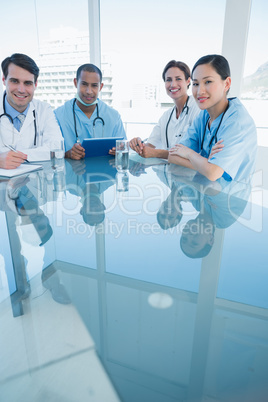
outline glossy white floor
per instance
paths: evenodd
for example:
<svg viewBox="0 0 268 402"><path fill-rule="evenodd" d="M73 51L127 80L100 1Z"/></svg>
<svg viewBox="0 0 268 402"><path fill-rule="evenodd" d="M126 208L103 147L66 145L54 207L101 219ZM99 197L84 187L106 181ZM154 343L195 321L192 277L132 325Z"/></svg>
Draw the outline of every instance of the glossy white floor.
<svg viewBox="0 0 268 402"><path fill-rule="evenodd" d="M55 302L52 298L50 292L42 286L40 276L36 276L31 282L32 293L23 303L24 315L14 318L12 313L9 297L0 304L1 329L0 334L0 359L1 363L0 374L0 400L8 402L27 401L49 402L70 401L119 401L117 396L96 354L93 341L76 310L71 304L63 305ZM3 280L3 272L1 269L0 276L2 281L0 285L0 301L5 291L5 284ZM55 330L51 338L51 318L55 321Z"/></svg>

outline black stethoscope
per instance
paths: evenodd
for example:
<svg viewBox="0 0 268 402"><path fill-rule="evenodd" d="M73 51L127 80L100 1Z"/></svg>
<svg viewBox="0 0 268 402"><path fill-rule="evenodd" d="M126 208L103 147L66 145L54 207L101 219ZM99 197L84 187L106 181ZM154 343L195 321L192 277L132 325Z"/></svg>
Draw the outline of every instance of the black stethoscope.
<svg viewBox="0 0 268 402"><path fill-rule="evenodd" d="M167 123L166 126L166 139L167 149L169 148L168 133L168 127L172 117L174 110L176 110L176 106L175 105L171 112ZM185 104L182 110L181 115L184 111L184 110L186 111L185 115L187 115L189 111L188 100L189 102L189 96L188 96Z"/></svg>
<svg viewBox="0 0 268 402"><path fill-rule="evenodd" d="M210 152L211 146L214 139L215 139L215 145L217 142L217 134L223 120L225 114L229 107L229 102L228 100L228 104L224 112L223 113L218 126L215 133L212 137L209 143L209 154ZM208 117L208 118L205 125L203 136L201 144L201 149L200 153L202 152L204 143L205 136L209 120L210 120L210 117Z"/></svg>
<svg viewBox="0 0 268 402"><path fill-rule="evenodd" d="M93 121L93 136L95 139L95 129L96 121L99 120L101 121L102 125L102 138L103 136L105 123L102 117L99 116L99 110L98 103L96 103L96 108L97 116ZM81 143L80 142L77 131L76 117L75 112L75 107L76 99L74 99L73 104L73 110L74 126L77 142L77 143Z"/></svg>
<svg viewBox="0 0 268 402"><path fill-rule="evenodd" d="M0 115L0 119L4 116L6 116L8 118L12 125L14 125L14 121L12 117L7 113L6 112L5 104L6 92L4 92L3 101L3 111L5 112ZM37 135L37 131L36 118L35 110L33 110L34 124L35 133L34 140L34 146L36 146Z"/></svg>

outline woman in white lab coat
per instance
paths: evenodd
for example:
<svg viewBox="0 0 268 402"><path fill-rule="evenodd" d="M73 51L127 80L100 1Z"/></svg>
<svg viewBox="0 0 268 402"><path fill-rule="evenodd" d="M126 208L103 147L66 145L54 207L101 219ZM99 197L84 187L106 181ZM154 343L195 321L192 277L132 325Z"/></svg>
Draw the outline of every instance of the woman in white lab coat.
<svg viewBox="0 0 268 402"><path fill-rule="evenodd" d="M179 142L200 111L192 96L188 96L187 91L190 85L190 69L186 64L180 61L171 60L165 67L162 74L167 95L173 100L174 106L166 111L162 116L152 132L146 143L143 143L140 137L133 138L130 142L130 147L140 155L143 157L149 157L168 158L168 149L172 147Z"/></svg>

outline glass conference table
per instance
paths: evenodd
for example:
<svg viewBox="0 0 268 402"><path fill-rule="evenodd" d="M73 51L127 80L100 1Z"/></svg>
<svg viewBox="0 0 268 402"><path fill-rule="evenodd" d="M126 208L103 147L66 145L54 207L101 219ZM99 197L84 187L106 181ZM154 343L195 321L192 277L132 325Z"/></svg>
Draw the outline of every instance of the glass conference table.
<svg viewBox="0 0 268 402"><path fill-rule="evenodd" d="M143 402L196 401L263 402L268 400L268 271L268 210L261 203L262 186L253 188L241 183L211 182L189 170L159 161L142 159L132 154L128 172L116 172L113 157L91 158L81 162L66 160L63 165L52 169L50 162L45 163L42 170L23 176L0 180L0 321L0 399L4 401L120 401Z"/></svg>

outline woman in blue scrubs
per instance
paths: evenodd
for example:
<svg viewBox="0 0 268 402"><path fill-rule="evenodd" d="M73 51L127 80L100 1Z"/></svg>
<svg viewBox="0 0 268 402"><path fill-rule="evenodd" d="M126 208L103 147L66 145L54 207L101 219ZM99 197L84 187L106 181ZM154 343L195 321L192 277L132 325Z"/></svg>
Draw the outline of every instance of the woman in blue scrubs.
<svg viewBox="0 0 268 402"><path fill-rule="evenodd" d="M236 98L227 98L231 83L230 70L228 62L222 55L208 55L199 59L195 64L192 71L192 93L198 105L202 112L198 116L181 141L169 151L169 162L187 167L197 171L213 182L221 177L227 180L245 180L254 172L254 168L257 149L257 136L254 122L241 102Z"/></svg>

